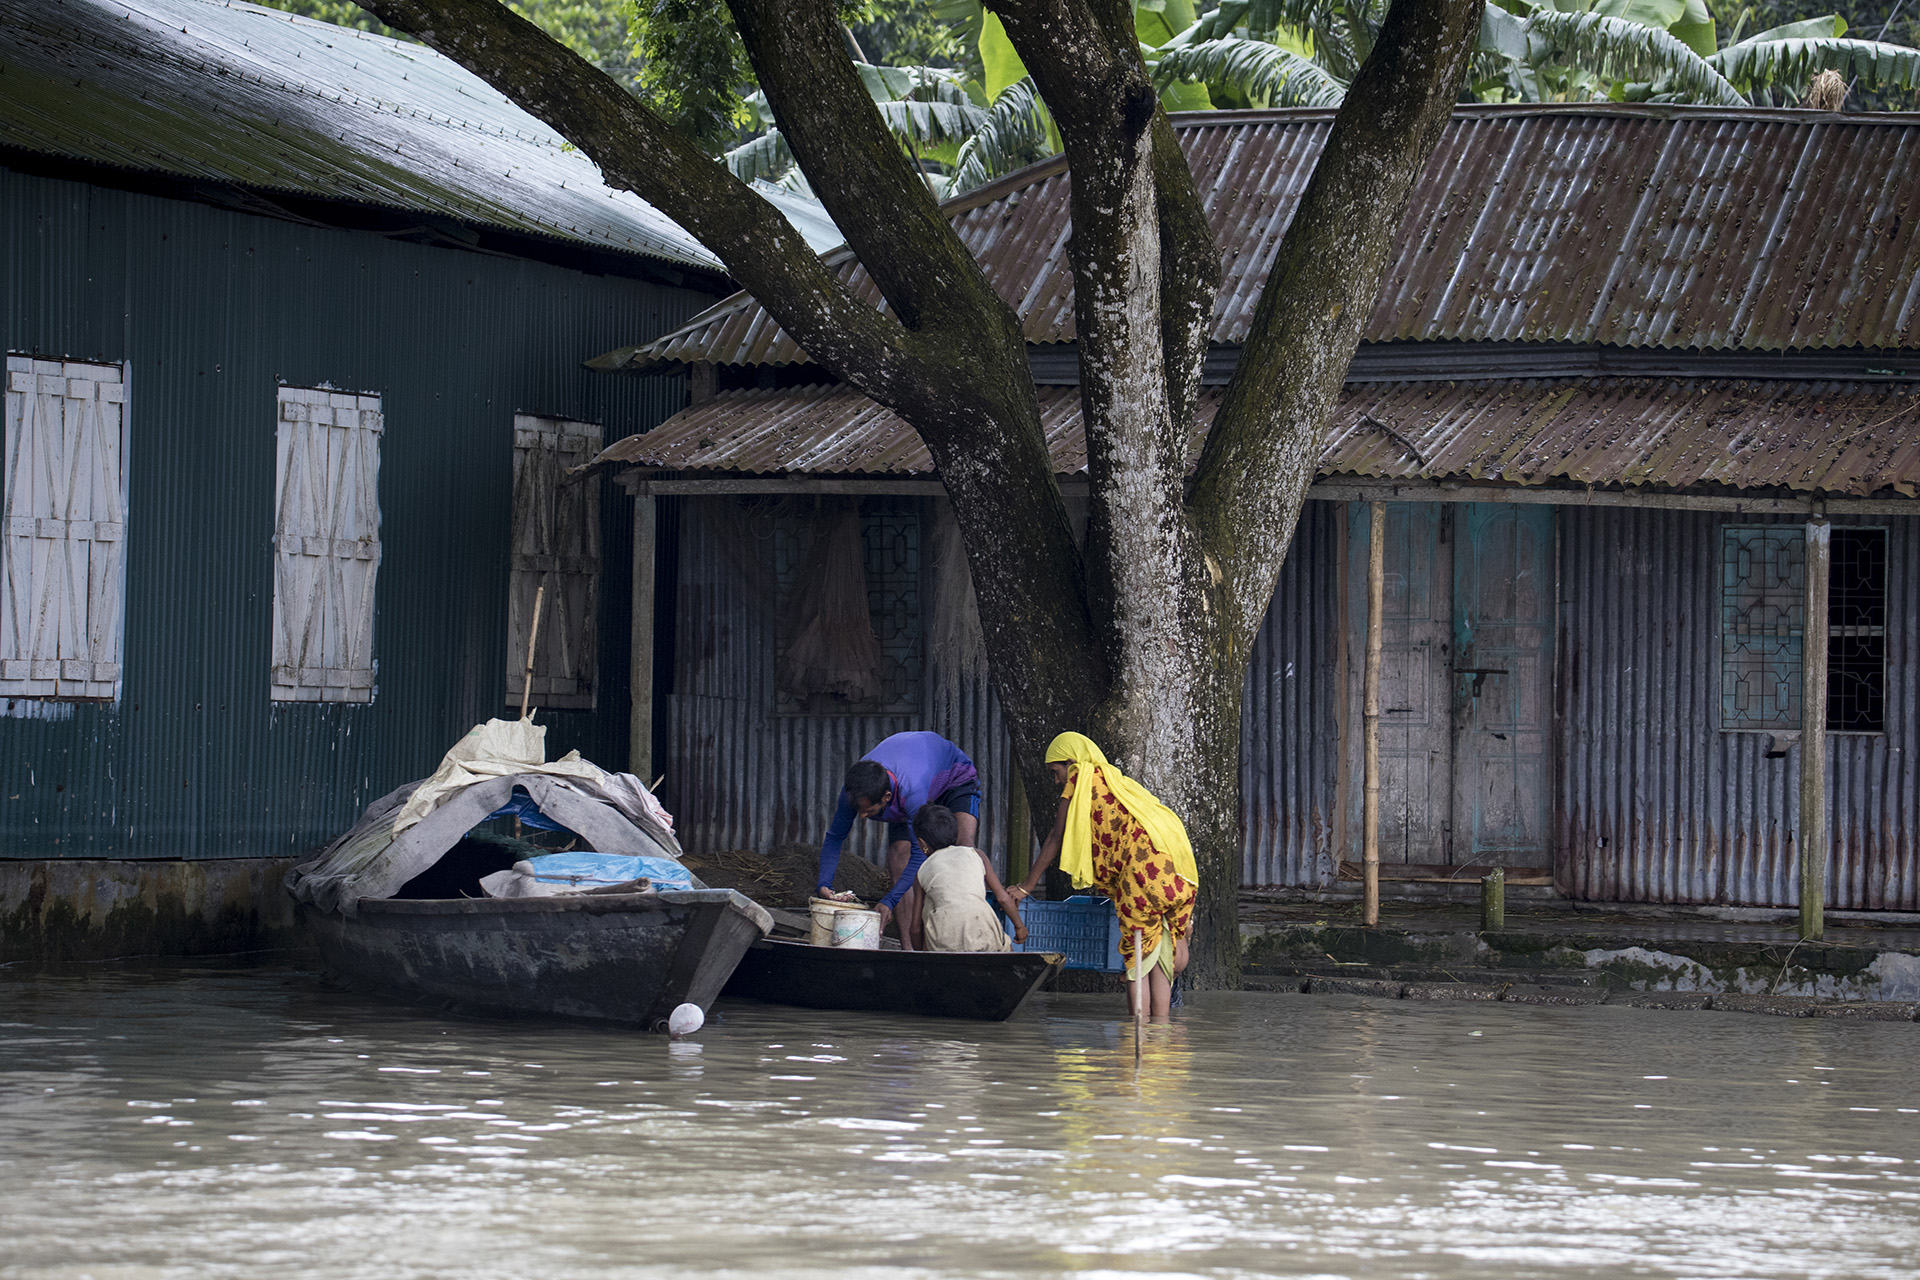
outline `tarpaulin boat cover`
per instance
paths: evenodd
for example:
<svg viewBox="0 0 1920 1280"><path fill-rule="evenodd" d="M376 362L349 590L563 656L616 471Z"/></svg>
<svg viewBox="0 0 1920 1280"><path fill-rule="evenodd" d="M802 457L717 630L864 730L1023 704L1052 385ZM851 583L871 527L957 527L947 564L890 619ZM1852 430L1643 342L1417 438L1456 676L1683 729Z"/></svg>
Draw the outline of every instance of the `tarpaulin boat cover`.
<svg viewBox="0 0 1920 1280"><path fill-rule="evenodd" d="M597 853L678 859L682 852L664 811L633 774L609 774L572 753L550 764L544 760L544 726L495 720L475 728L449 751L431 778L406 784L371 804L358 821L313 858L292 869L285 883L296 898L325 910L351 913L360 898L386 898L433 865L469 831L511 800L515 787L522 788L547 817L579 835Z"/></svg>

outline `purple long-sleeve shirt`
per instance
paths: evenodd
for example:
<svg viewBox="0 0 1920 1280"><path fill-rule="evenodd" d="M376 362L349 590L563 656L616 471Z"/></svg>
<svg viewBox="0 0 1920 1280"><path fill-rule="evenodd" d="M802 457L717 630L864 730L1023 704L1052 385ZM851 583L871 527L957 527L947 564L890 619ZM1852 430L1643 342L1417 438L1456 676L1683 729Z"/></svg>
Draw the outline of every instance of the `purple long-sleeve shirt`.
<svg viewBox="0 0 1920 1280"><path fill-rule="evenodd" d="M860 759L879 762L890 774L892 798L872 820L890 823L910 823L918 808L955 787L978 781L977 769L969 757L956 745L931 730L899 733L885 739ZM843 789L833 818L823 839L817 885L831 886L846 837L850 834L856 815L850 795ZM882 902L891 910L912 885L926 853L914 839L909 865Z"/></svg>

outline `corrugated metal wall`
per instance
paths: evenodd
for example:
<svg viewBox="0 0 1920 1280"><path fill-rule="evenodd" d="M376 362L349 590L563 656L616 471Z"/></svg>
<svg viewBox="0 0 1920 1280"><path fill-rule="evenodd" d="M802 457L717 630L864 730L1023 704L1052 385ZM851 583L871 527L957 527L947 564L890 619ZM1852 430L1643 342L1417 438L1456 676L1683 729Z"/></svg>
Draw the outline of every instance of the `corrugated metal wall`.
<svg viewBox="0 0 1920 1280"><path fill-rule="evenodd" d="M1720 730L1719 532L1723 524L1767 521L1678 511L1568 508L1562 511L1560 721L1557 877L1562 890L1576 897L1601 900L1791 906L1797 902L1798 747L1769 759L1770 734ZM1920 519L1835 519L1888 528L1888 691L1885 734L1832 734L1828 746L1832 854L1827 893L1831 907L1912 910L1920 906L1920 849L1914 818L1920 800L1914 638Z"/></svg>
<svg viewBox="0 0 1920 1280"><path fill-rule="evenodd" d="M1719 730L1718 546L1723 515L1639 508L1565 508L1561 513L1556 695L1555 867L1562 892L1592 900L1791 906L1798 900L1793 837L1797 824L1798 747L1769 760L1770 735ZM846 765L887 733L932 726L975 754L987 781L983 835L1004 856L1007 752L998 708L982 676L928 671L925 717L773 716L771 584L755 585L738 527L743 509L734 499L689 499L682 505L677 678L672 699L669 799L691 848L758 847L819 840ZM1349 674L1341 648L1342 503L1309 503L1251 658L1242 722L1243 885L1328 886L1347 840L1337 777ZM1913 618L1920 615L1920 518L1843 521L1888 527L1887 733L1831 735L1829 752L1834 854L1828 901L1836 908L1920 910L1920 774ZM879 845L868 832L860 851L873 858Z"/></svg>
<svg viewBox="0 0 1920 1280"><path fill-rule="evenodd" d="M663 793L684 846L694 852L744 848L763 850L794 842L817 844L831 817L847 767L888 734L918 729L939 731L971 755L982 775L981 844L1004 866L1008 753L998 704L980 671L927 671L922 682L925 712L918 715L822 715L774 714L776 601L771 565L771 522L750 499L688 498L679 503L679 564L675 614L675 659ZM883 853L883 828L860 821L849 848L873 861ZM922 601L937 602L945 595L932 580L945 566L924 555ZM922 548L934 546L933 522L944 518L938 503L924 502ZM937 634L956 625L933 611L922 634Z"/></svg>
<svg viewBox="0 0 1920 1280"><path fill-rule="evenodd" d="M331 836L375 796L426 772L473 722L503 713L513 414L516 410L602 421L610 439L654 425L683 403L677 379L601 378L581 369L582 359L677 325L711 299L688 290L255 217L0 170L0 347L128 365L129 483L125 690L117 705L8 703L0 723L0 856L220 857L297 853ZM380 393L386 418L380 474L383 556L376 599L377 696L370 707L273 704L268 701L276 382ZM597 711L545 715L554 754L573 748L616 768L626 761L630 501L603 494L602 680Z"/></svg>
<svg viewBox="0 0 1920 1280"><path fill-rule="evenodd" d="M1250 660L1242 716L1241 796L1243 885L1323 885L1335 879L1337 854L1340 670L1342 628L1338 614L1338 575L1343 534L1344 503L1307 502Z"/></svg>
<svg viewBox="0 0 1920 1280"><path fill-rule="evenodd" d="M888 734L922 727L941 732L972 755L983 774L982 844L1004 868L1010 757L999 707L982 664L930 662L923 681L926 707L922 716L774 715L774 599L764 530L756 530L753 504L730 498L688 498L680 503L674 675L664 793L688 849L769 848L790 842L817 843L830 817L846 766ZM1339 504L1310 503L1256 646L1243 715L1244 879L1249 884L1319 883L1332 878L1335 751L1334 675L1339 629L1334 622ZM931 583L921 598L932 603L926 634L938 637L967 629L966 620L941 616L955 598ZM854 847L872 860L880 855L877 826L859 823ZM937 501L924 507L928 528L947 518ZM928 575L948 571L938 555L928 557ZM1051 808L1043 803L1034 823L1043 827ZM941 540L930 532L922 545L936 548Z"/></svg>

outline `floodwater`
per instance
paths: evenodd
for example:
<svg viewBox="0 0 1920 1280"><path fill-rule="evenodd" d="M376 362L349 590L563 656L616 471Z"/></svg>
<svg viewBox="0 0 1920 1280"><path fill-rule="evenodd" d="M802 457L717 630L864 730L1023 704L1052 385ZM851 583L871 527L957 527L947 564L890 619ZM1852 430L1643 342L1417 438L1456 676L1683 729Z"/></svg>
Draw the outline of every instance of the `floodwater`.
<svg viewBox="0 0 1920 1280"><path fill-rule="evenodd" d="M0 973L0 1277L540 1277L780 1275L784 1277L1287 1276L1400 1277L1914 1277L1920 1265L1920 1026L1624 1009L1452 1005L1252 994L1200 997L1152 1032L1138 1070L1116 998L1047 996L1005 1025L960 1024L725 1004L694 1045L608 1028L458 1020L339 992L302 968L110 967Z"/></svg>

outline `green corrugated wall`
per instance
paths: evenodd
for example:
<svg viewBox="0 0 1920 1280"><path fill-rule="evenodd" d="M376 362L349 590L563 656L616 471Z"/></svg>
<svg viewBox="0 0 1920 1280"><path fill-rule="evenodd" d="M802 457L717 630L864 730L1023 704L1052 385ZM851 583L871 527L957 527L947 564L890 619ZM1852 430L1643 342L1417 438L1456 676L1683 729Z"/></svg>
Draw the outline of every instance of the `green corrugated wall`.
<svg viewBox="0 0 1920 1280"><path fill-rule="evenodd" d="M503 714L513 413L523 411L603 422L608 441L654 425L684 403L680 379L607 377L582 370L582 359L668 330L713 300L704 292L247 215L0 169L0 346L11 352L127 364L129 485L123 697L116 705L0 703L0 856L179 858L284 855L312 848L349 823L369 799L431 771L445 749L478 719ZM377 696L370 706L277 705L268 701L277 383L380 393L386 422L380 473L383 554L376 597ZM631 505L610 485L604 495L598 709L546 715L550 755L574 748L609 768L626 766Z"/></svg>

